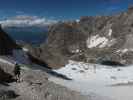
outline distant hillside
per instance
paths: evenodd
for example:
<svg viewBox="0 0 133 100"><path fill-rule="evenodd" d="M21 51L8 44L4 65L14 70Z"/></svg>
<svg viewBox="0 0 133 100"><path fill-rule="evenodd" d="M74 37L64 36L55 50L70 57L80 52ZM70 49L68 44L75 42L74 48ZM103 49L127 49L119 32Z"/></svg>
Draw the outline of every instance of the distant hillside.
<svg viewBox="0 0 133 100"><path fill-rule="evenodd" d="M18 47L13 39L5 32L3 30L0 25L0 55L7 55L12 54L12 50L16 48L18 48Z"/></svg>
<svg viewBox="0 0 133 100"><path fill-rule="evenodd" d="M47 37L48 28L47 27L43 28L45 27L41 28L43 27L35 27L33 26L29 27L25 26L27 27L4 27L4 30L10 35L11 35L12 38L18 41L21 41L35 44L39 44L43 42L44 42Z"/></svg>

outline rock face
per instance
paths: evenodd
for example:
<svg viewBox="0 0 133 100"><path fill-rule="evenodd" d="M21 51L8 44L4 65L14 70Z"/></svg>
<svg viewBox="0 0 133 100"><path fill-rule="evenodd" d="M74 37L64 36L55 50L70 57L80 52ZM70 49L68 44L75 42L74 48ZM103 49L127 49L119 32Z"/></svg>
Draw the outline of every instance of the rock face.
<svg viewBox="0 0 133 100"><path fill-rule="evenodd" d="M65 64L66 64L69 58L70 57L74 54L80 52L86 48L85 45L86 44L84 40L86 37L86 35L82 33L82 31L77 28L76 28L78 24L77 23L73 23L69 22L71 23L59 23L54 25L56 26L51 26L49 30L48 39L47 44L43 44L38 48L32 48L31 52L30 50L30 55L34 56L33 57L38 59L42 61L48 65L50 67L55 68L59 68Z"/></svg>
<svg viewBox="0 0 133 100"><path fill-rule="evenodd" d="M0 69L0 82L4 83L9 82L13 80L13 76L6 72L1 68Z"/></svg>
<svg viewBox="0 0 133 100"><path fill-rule="evenodd" d="M7 65L9 64L4 64L0 62L0 100L15 100L15 98L16 98L20 95L17 95L14 91L10 89L10 85L8 83L14 82L13 71L12 73L13 66Z"/></svg>
<svg viewBox="0 0 133 100"><path fill-rule="evenodd" d="M5 60L0 59L1 60L0 63L0 82L4 82L8 83L9 82L13 82L14 80L14 72L13 72L15 68L15 65L10 63L4 62Z"/></svg>
<svg viewBox="0 0 133 100"><path fill-rule="evenodd" d="M133 64L133 7L131 7L125 12L123 12L116 15L108 16L94 16L96 17L89 16L85 16L80 18L80 21L76 22L77 21L69 22L65 22L56 24L50 27L49 30L47 43L43 43L36 51L38 53L34 53L34 57L35 57L43 61L48 63L48 65L55 65L55 67L51 66L54 68L58 68L62 66L63 66L63 64L67 63L68 59L70 59L84 61L91 63L98 63L104 61L113 61L118 62L122 64Z"/></svg>
<svg viewBox="0 0 133 100"><path fill-rule="evenodd" d="M0 55L7 55L12 54L12 50L16 48L18 48L18 47L15 42L15 41L12 40L10 36L6 35L8 34L6 33L2 30L1 24L0 27Z"/></svg>

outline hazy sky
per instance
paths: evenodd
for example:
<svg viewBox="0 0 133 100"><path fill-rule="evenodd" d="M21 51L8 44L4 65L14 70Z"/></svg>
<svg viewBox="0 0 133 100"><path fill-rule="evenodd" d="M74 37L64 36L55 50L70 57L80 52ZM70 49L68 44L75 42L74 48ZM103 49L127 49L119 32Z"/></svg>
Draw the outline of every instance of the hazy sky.
<svg viewBox="0 0 133 100"><path fill-rule="evenodd" d="M133 0L0 0L0 16L1 20L3 18L20 15L38 16L40 16L48 18L63 19L76 19L80 17L81 16L93 15L106 14L110 14L118 12L124 10L126 10L128 6L129 5L133 4Z"/></svg>

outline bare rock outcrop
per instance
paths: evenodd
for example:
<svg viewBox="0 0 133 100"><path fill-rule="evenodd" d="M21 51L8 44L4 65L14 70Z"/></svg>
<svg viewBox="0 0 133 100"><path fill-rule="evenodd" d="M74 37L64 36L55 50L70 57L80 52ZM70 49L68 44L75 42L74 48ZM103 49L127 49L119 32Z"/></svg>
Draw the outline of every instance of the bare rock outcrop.
<svg viewBox="0 0 133 100"><path fill-rule="evenodd" d="M11 89L17 93L18 93L19 96L14 100L75 100L73 99L78 100L89 100L89 97L84 95L81 95L80 93L73 91L61 86L49 81L48 79L49 77L45 72L38 70L23 70L21 74L21 82L19 83L12 83L11 85Z"/></svg>
<svg viewBox="0 0 133 100"><path fill-rule="evenodd" d="M0 100L75 100L89 100L88 98L90 97L82 95L80 93L73 91L61 86L49 81L48 79L49 77L50 76L43 71L39 70L33 70L29 68L29 69L22 68L21 72L21 76L20 77L21 81L19 83L15 82L12 82L8 83L7 81L11 80L9 79L11 78L7 77L7 73L8 75L12 75L8 73L10 69L11 65L7 64L6 67L8 68L7 72L0 69ZM4 67L3 65L1 68Z"/></svg>
<svg viewBox="0 0 133 100"><path fill-rule="evenodd" d="M49 28L48 38L47 42L43 43L40 47L32 51L37 51L33 53L30 54L33 55L38 59L44 62L45 62L53 68L57 68L61 67L66 64L69 59L78 60L87 62L92 63L99 63L103 61L113 61L118 62L124 65L125 64L133 64L133 35L133 11L131 6L127 11L114 15L110 16L87 16L81 17L81 18L78 22L74 21L58 23L54 25Z"/></svg>
<svg viewBox="0 0 133 100"><path fill-rule="evenodd" d="M20 48L19 47L11 37L5 32L3 30L0 24L0 55L7 55L12 54L12 50L16 48Z"/></svg>

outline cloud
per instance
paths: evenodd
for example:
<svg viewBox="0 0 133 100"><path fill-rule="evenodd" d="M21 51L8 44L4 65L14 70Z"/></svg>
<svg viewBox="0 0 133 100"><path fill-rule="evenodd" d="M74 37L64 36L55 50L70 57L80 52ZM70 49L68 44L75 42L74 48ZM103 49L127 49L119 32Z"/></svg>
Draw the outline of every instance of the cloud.
<svg viewBox="0 0 133 100"><path fill-rule="evenodd" d="M3 27L8 27L12 26L19 27L32 26L36 26L41 27L39 26L43 27L41 26L47 26L52 24L57 23L57 20L49 19L43 18L45 17L41 18L36 16L34 16L20 15L18 16L16 16L9 19L3 20L0 21L0 25L1 23Z"/></svg>

